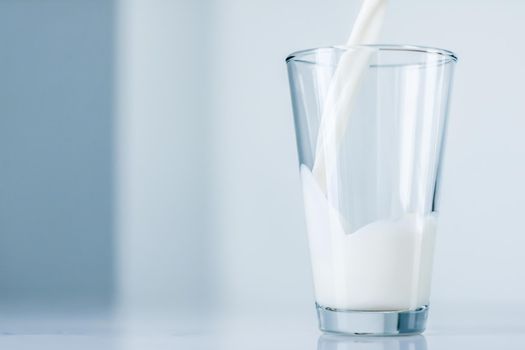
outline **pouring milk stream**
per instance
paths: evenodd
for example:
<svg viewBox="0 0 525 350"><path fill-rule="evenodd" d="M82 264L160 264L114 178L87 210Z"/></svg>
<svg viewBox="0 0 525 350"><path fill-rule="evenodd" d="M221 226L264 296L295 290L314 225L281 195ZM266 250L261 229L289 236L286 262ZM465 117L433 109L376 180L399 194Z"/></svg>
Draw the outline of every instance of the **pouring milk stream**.
<svg viewBox="0 0 525 350"><path fill-rule="evenodd" d="M362 310L379 311L412 310L427 304L429 299L435 232L435 217L408 213L403 217L373 222L352 232L349 225L338 210L329 200L330 176L336 176L337 153L349 120L352 116L352 105L361 82L369 66L372 53L364 50L347 50L341 57L331 81L325 102L317 140L315 161L312 172L304 165L301 166L301 174L316 298L317 303L322 306L342 310ZM364 0L347 45L372 44L376 42L383 22L387 4L387 0Z"/></svg>

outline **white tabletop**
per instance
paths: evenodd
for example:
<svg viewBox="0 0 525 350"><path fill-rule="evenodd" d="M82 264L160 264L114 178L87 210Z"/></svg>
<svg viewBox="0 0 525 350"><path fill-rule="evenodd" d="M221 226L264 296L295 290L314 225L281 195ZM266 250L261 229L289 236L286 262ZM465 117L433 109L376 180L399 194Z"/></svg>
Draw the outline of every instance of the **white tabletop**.
<svg viewBox="0 0 525 350"><path fill-rule="evenodd" d="M59 316L51 314L27 315L9 314L0 318L0 349L77 349L101 349L222 349L226 350L245 349L327 350L392 349L420 350L489 349L525 349L525 322L521 320L523 308L478 308L452 311L442 307L430 315L431 322L426 332L419 336L389 337L380 338L366 337L347 337L323 334L317 330L314 314L277 316L270 314L245 314L233 316L206 317L174 320L144 319L133 321L99 316L74 314Z"/></svg>

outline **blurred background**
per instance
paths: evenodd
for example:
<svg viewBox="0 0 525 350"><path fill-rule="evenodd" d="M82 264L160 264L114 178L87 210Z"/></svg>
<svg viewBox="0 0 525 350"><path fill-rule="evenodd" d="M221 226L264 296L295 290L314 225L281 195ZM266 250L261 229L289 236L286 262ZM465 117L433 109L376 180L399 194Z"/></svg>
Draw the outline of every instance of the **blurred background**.
<svg viewBox="0 0 525 350"><path fill-rule="evenodd" d="M313 313L313 294L298 173L292 116L284 58L293 50L344 43L357 13L360 0L120 0L0 0L0 309L5 310L117 311L131 317L154 313L181 315L193 310L240 313L284 307L291 313ZM525 3L517 0L392 0L381 42L433 46L454 50L459 55L450 117L432 300L435 304L462 305L469 303L503 306L523 302L525 292L522 215L525 192L525 122L523 44Z"/></svg>

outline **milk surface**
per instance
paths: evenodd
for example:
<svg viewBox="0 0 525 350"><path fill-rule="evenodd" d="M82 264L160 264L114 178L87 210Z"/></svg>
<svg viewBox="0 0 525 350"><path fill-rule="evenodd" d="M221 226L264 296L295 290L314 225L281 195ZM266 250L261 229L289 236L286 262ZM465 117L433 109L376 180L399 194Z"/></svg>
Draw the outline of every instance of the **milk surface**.
<svg viewBox="0 0 525 350"><path fill-rule="evenodd" d="M403 217L373 222L350 234L345 230L340 213L330 204L310 170L301 164L301 176L316 298L317 304L336 309L384 311L412 310L429 303L436 220L433 215L421 216L414 214L407 214Z"/></svg>

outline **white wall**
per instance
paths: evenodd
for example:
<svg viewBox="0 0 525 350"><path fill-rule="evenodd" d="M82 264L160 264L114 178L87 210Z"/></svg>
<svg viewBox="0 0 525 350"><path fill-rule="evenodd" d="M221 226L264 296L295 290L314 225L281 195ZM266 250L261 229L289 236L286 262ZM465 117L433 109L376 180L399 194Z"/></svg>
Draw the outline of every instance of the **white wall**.
<svg viewBox="0 0 525 350"><path fill-rule="evenodd" d="M275 305L293 308L308 307L313 300L309 273L305 230L300 198L292 120L284 58L292 50L344 42L360 4L356 1L331 0L327 1L217 0L213 33L214 76L211 117L214 133L214 211L216 227L223 240L224 275L226 303L241 308ZM520 301L525 293L523 274L525 236L520 224L523 207L525 168L525 140L522 136L525 124L521 83L525 78L525 67L520 61L525 54L525 48L520 44L525 25L522 19L525 3L517 1L437 1L393 0L389 11L382 42L416 44L454 49L460 57L453 96L443 188L441 224L436 257L433 296L435 302L490 301Z"/></svg>
<svg viewBox="0 0 525 350"><path fill-rule="evenodd" d="M115 204L117 248L117 300L120 311L127 315L139 315L145 312L163 313L173 316L189 309L208 307L213 297L212 291L213 268L211 258L213 246L211 233L207 228L209 218L206 198L209 194L208 175L209 130L205 115L209 81L208 77L206 24L207 10L205 2L156 0L130 0L118 2L117 35L117 99L115 149L117 155Z"/></svg>
<svg viewBox="0 0 525 350"><path fill-rule="evenodd" d="M286 69L283 58L293 50L345 42L360 3L356 0L247 0L122 0L115 3L53 0L48 2L8 1L1 3L6 53L0 57L2 105L0 197L0 269L2 301L42 298L44 305L52 299L94 298L108 305L115 299L124 311L161 309L173 314L183 309L207 308L215 302L235 310L286 308L292 311L311 309L313 299ZM525 237L521 224L525 171L525 122L521 83L525 80L525 69L522 63L525 3L520 1L430 0L392 0L382 41L437 46L456 50L460 58L452 104L443 191L441 224L435 265L434 302L495 301L522 302L525 288L523 274Z"/></svg>

